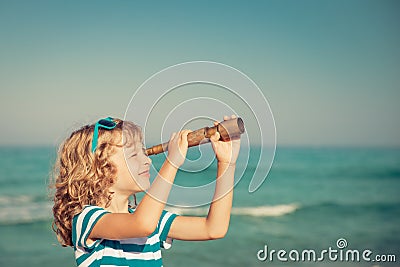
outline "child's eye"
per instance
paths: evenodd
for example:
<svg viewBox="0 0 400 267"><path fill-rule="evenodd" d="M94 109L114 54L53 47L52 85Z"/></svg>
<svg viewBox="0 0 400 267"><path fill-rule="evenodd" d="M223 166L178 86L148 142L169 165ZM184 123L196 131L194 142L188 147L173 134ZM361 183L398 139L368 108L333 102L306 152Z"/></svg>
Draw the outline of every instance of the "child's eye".
<svg viewBox="0 0 400 267"><path fill-rule="evenodd" d="M137 153L135 153L130 156L131 158L137 156Z"/></svg>

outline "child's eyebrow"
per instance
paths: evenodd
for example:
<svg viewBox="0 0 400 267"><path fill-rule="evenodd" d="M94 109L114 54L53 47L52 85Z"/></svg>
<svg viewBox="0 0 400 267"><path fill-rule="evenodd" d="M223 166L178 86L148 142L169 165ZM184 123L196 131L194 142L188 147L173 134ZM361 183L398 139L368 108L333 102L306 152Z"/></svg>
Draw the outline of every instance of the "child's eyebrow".
<svg viewBox="0 0 400 267"><path fill-rule="evenodd" d="M125 149L125 153L129 153L127 154L134 153L136 151L135 147L130 147Z"/></svg>
<svg viewBox="0 0 400 267"><path fill-rule="evenodd" d="M132 153L145 149L145 148L144 144L138 143L138 144L128 147L125 149L126 153Z"/></svg>

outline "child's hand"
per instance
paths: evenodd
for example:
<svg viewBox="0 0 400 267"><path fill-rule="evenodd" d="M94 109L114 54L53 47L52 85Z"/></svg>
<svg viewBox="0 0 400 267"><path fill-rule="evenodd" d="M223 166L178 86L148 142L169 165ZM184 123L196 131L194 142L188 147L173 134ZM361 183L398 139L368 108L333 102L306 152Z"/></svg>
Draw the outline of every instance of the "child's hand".
<svg viewBox="0 0 400 267"><path fill-rule="evenodd" d="M170 140L168 144L168 154L167 159L174 167L178 168L184 163L186 156L188 148L188 144L187 135L192 131L190 130L184 130L177 133L172 133Z"/></svg>
<svg viewBox="0 0 400 267"><path fill-rule="evenodd" d="M220 135L217 131L213 136L210 137L213 149L216 155L218 162L227 163L231 164L231 165L235 164L239 153L240 147L240 136L236 139L229 141L226 142L222 141L218 141L220 137ZM227 116L224 116L224 120L228 120L231 119ZM217 125L220 123L216 121L213 125ZM237 118L235 117L237 116L233 115L231 117L232 119Z"/></svg>

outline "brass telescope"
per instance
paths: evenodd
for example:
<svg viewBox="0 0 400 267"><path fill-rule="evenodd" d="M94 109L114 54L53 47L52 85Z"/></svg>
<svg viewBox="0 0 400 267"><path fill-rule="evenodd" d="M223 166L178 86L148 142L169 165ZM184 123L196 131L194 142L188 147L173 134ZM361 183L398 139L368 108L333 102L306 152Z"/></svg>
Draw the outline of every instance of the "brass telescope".
<svg viewBox="0 0 400 267"><path fill-rule="evenodd" d="M235 118L220 122L219 124L213 127L206 127L193 131L188 134L188 146L191 147L210 142L210 138L214 133L219 132L221 141L227 141L238 138L245 132L244 121L240 118ZM159 154L168 150L168 142L166 142L146 149L147 156Z"/></svg>

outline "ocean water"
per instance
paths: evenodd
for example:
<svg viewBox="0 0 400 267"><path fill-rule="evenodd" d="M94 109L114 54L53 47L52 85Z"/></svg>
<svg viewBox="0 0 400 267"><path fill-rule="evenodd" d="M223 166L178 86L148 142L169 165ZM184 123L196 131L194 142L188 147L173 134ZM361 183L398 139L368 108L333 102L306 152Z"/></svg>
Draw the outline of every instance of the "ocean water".
<svg viewBox="0 0 400 267"><path fill-rule="evenodd" d="M229 231L224 239L199 242L175 241L171 249L163 252L164 266L339 266L400 266L400 149L380 148L311 148L277 147L276 156L268 177L259 190L250 194L248 190L251 168L235 187L234 204ZM75 266L73 249L60 247L51 229L51 203L48 197L48 176L55 158L55 147L0 147L0 266L14 267L19 266ZM327 255L323 261L281 261L276 258L260 261L256 254L267 246L269 250L302 251L307 249L319 252L330 247L338 250L337 239L346 239L347 245L344 249L371 250L374 255L395 255L396 262L379 262L328 260ZM175 209L175 211L190 215L200 215L206 213L206 206L193 209ZM215 177L215 167L211 166L205 172L206 176ZM154 158L154 166L161 163L161 158ZM252 169L256 167L255 162L248 162ZM195 177L191 181L195 183L202 177ZM183 181L184 177L178 177L176 181Z"/></svg>

